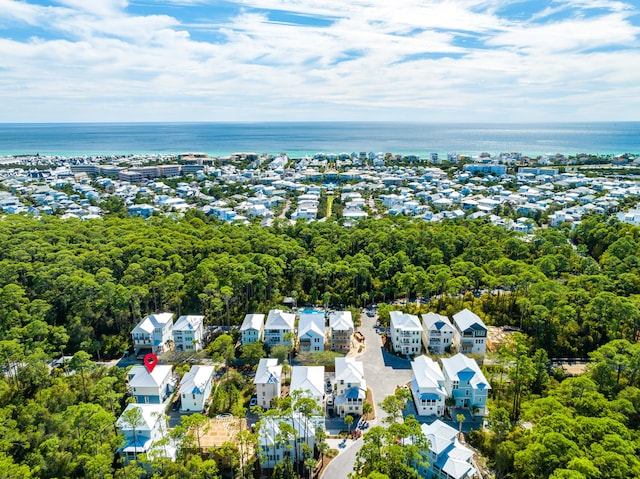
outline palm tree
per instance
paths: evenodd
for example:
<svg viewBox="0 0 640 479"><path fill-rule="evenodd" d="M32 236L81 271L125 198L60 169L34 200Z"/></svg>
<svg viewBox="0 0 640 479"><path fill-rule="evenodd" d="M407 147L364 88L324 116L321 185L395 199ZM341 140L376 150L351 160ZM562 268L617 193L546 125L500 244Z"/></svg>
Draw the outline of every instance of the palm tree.
<svg viewBox="0 0 640 479"><path fill-rule="evenodd" d="M344 421L348 428L348 433L350 433L350 428L354 421L354 417L351 415L347 415L344 419Z"/></svg>
<svg viewBox="0 0 640 479"><path fill-rule="evenodd" d="M459 423L459 433L461 433L462 427L463 421L464 423L465 418L464 414L457 414L456 417L456 419Z"/></svg>

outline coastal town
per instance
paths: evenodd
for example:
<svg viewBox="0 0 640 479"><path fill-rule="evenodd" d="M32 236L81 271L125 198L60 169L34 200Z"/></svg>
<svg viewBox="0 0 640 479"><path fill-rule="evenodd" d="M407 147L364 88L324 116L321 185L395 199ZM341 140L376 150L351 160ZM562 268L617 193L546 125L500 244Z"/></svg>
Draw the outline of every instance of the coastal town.
<svg viewBox="0 0 640 479"><path fill-rule="evenodd" d="M639 161L631 154L602 157L580 154L570 157L560 154L530 158L519 153L482 154L474 156L451 153L442 158L434 152L426 160L414 155L396 155L389 153L360 152L335 154L318 153L312 157L291 159L284 153L278 155L239 153L222 157L210 157L205 153L185 153L177 155L145 155L90 157L69 157L30 155L0 157L0 174L0 210L13 214L46 215L85 219L96 218L113 212L114 203L102 203L110 197L130 215L146 218L156 215L176 216L193 209L224 222L240 225L259 220L266 227L279 218L291 220L320 220L333 215L349 226L360 219L388 215L404 215L432 222L458 218L483 219L509 230L529 234L537 227L579 223L584 214L617 214L621 221L640 223L640 213L629 207L628 200L640 194L636 176L627 173Z"/></svg>
<svg viewBox="0 0 640 479"><path fill-rule="evenodd" d="M561 440L548 421L578 429L587 418L615 431L617 441L633 444L630 435L639 406L640 286L635 226L640 224L639 195L635 156L544 156L533 159L517 153L420 157L360 152L300 158L242 153L216 158L203 153L90 157L11 156L2 158L0 199L5 255L0 264L7 279L0 289L0 322L7 338L0 341L1 392L6 435L16 425L34 432L30 414L13 412L42 400L57 418L38 439L38 450L15 439L3 443L15 478L37 477L16 473L24 462L50 456L49 446L66 433L65 451L99 447L101 452L34 465L46 477L164 477L365 479L383 471L383 478L485 479L518 472L517 477L552 477L544 471L559 467L550 451L530 460L542 444L552 450ZM561 465L581 469L574 457L595 462L614 432L598 437L575 433L571 440L597 444L592 450L565 454ZM635 446L617 448L629 463L625 471L640 471Z"/></svg>
<svg viewBox="0 0 640 479"><path fill-rule="evenodd" d="M431 313L419 316L391 310L389 326L382 333L375 308L367 308L355 325L350 311L327 311L302 309L292 312L274 309L265 314L247 314L241 326L235 330L239 349L262 344L271 351L279 347L315 355L328 350L337 353L332 367L303 365L274 357L260 358L252 378L254 389L245 421L227 414L214 416L206 430L221 424L237 424L208 446L199 446L205 455L211 446L227 441L237 442L240 430L255 430L257 437L254 453L263 475L287 456L317 460L317 450L325 452L331 444L338 451L361 446L356 440L372 425L398 419L388 415L399 413L416 417L431 445L424 453L430 465L421 472L423 476L462 479L481 477L476 461L477 452L460 442L458 434L464 423L465 431L481 427L488 413L487 400L491 386L480 368L487 349L488 329L479 317L466 308L451 317ZM224 363L192 364L180 379L169 361L173 352L188 353L195 359L208 343L202 315L184 315L177 318L171 312L145 316L131 332L134 356L145 359L128 369L127 386L133 400L115 423L126 439L119 452L125 464L143 457L165 457L174 461L179 444L171 434L171 427L180 416L206 412L216 388L226 388L222 371L232 366ZM345 476L354 467L344 455L335 459L334 470L339 463L342 469L327 477ZM390 411L383 401L388 396L402 398L402 411ZM296 426L290 436L282 435L282 422ZM288 397L293 408L283 411L279 404ZM147 357L163 359L163 364L146 364ZM383 339L390 341L386 349L380 349Z"/></svg>

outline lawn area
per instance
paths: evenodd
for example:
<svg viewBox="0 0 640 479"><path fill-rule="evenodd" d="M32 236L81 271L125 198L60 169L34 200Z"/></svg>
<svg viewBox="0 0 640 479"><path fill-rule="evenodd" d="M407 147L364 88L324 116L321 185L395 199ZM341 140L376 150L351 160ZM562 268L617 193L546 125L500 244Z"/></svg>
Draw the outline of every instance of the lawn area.
<svg viewBox="0 0 640 479"><path fill-rule="evenodd" d="M332 211L332 205L334 200L334 196L333 195L329 195L328 197L327 195L327 201L326 216L327 218L331 217Z"/></svg>

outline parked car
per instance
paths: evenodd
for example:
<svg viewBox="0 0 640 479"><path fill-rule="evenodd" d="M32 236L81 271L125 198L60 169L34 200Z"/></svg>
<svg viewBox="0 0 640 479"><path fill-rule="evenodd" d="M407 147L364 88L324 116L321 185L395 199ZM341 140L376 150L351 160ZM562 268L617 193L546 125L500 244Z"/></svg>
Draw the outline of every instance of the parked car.
<svg viewBox="0 0 640 479"><path fill-rule="evenodd" d="M179 398L178 400L174 401L171 406L171 411L175 412L176 411L180 408L181 402Z"/></svg>
<svg viewBox="0 0 640 479"><path fill-rule="evenodd" d="M251 398L249 404L250 407L256 406L258 404L258 400L256 396L255 396Z"/></svg>

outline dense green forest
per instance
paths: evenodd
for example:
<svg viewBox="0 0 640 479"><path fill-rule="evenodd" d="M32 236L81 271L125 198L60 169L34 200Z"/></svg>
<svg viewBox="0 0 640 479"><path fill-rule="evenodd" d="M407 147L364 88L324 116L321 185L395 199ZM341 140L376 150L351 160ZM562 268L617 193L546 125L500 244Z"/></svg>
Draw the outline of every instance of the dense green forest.
<svg viewBox="0 0 640 479"><path fill-rule="evenodd" d="M129 346L129 331L140 318L149 312L203 313L208 324L239 323L247 312L264 312L280 304L284 296L293 296L299 305L358 306L404 298L420 298L424 309L451 314L468 306L490 325L510 325L524 332L516 344L501 352L501 361L489 371L493 378L505 376L504 386L494 387L493 432L474 437L502 477L640 477L637 461L640 408L640 356L636 343L640 313L640 229L603 217L587 218L574 230L539 229L533 238L521 237L481 221L461 221L432 224L400 217L363 221L348 229L335 222L278 222L272 227L225 225L191 213L182 219L109 218L82 222L49 218L39 220L7 215L0 223L0 346L0 477L128 477L125 469L115 469L113 454L119 441L112 424L123 408L124 384L123 371L84 368L80 356L77 375L51 374L44 361L54 357L86 350L95 359L120 356ZM588 377L564 379L557 371L546 375L547 357L593 357ZM175 468L200 467L191 457ZM606 470L623 465L626 476ZM511 365L521 365L515 377Z"/></svg>

